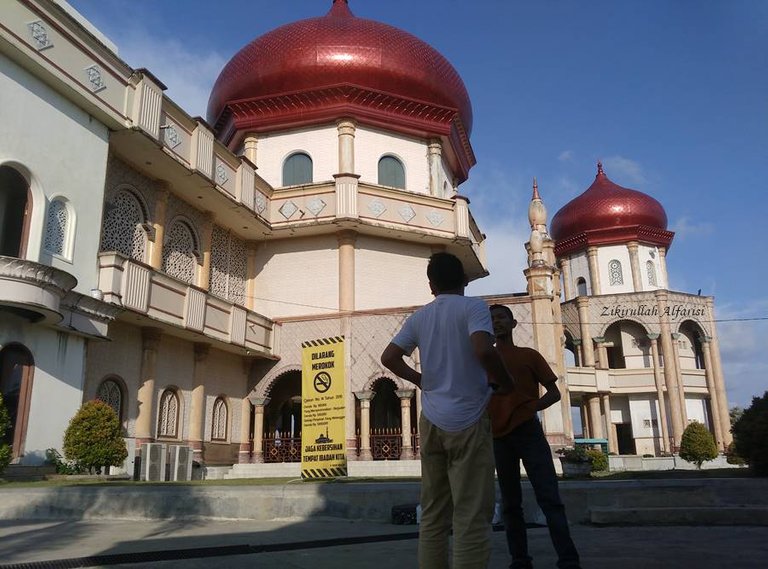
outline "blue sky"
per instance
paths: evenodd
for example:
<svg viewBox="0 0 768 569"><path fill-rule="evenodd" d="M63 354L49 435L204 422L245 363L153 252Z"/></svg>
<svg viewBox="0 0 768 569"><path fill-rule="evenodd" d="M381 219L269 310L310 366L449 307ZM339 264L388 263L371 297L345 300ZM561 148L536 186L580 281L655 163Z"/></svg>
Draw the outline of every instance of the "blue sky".
<svg viewBox="0 0 768 569"><path fill-rule="evenodd" d="M622 0L559 1L463 0L349 0L356 16L378 20L411 32L442 52L462 75L475 111L472 141L478 162L460 191L472 199L472 211L487 236L491 276L470 286L473 294L523 291L524 243L528 238L527 211L532 176L536 176L550 216L591 184L600 158L613 182L651 194L663 204L676 236L667 259L672 289L715 296L722 354L730 404L744 406L768 388L768 251L764 226L768 201L768 2L761 0ZM71 4L119 46L121 57L134 67L147 67L169 87L167 93L192 115L204 115L210 89L224 63L250 40L280 25L327 12L332 0L153 0L70 0Z"/></svg>

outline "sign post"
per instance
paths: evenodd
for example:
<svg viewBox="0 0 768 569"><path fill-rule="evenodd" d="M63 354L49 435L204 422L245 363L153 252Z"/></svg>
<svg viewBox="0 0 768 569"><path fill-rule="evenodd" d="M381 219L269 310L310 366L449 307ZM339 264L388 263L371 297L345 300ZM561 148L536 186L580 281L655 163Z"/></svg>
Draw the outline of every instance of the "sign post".
<svg viewBox="0 0 768 569"><path fill-rule="evenodd" d="M332 478L347 475L345 413L346 415L346 392L344 366L344 336L337 336L302 343L302 450L301 477L305 479Z"/></svg>

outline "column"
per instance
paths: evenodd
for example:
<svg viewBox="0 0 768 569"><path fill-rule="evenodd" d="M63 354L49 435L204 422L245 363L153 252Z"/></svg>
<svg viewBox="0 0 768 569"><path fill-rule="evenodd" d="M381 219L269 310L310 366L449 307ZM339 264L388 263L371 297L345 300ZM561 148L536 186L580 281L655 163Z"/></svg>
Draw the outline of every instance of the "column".
<svg viewBox="0 0 768 569"><path fill-rule="evenodd" d="M670 452L669 428L668 428L664 390L663 377L660 362L658 347L658 342L659 334L652 333L647 335L651 343L652 360L659 412L659 421L661 432L661 452Z"/></svg>
<svg viewBox="0 0 768 569"><path fill-rule="evenodd" d="M569 258L562 258L559 263L562 274L563 287L565 300L567 301L572 299L574 297L572 288L573 284L571 279L570 262Z"/></svg>
<svg viewBox="0 0 768 569"><path fill-rule="evenodd" d="M337 122L338 140L338 161L340 174L355 174L354 153L354 142L356 126L354 121L347 119L343 119Z"/></svg>
<svg viewBox="0 0 768 569"><path fill-rule="evenodd" d="M714 433L717 446L720 451L726 450L724 446L722 424L720 418L719 404L717 390L715 385L710 346L710 338L702 335L700 338L704 358L705 374L707 386L710 398L710 407L712 419L712 426Z"/></svg>
<svg viewBox="0 0 768 569"><path fill-rule="evenodd" d="M595 367L595 356L589 326L589 315L588 311L589 305L589 298L581 296L577 298L577 304L582 342L583 367Z"/></svg>
<svg viewBox="0 0 768 569"><path fill-rule="evenodd" d="M153 442L152 425L154 418L153 406L155 394L155 388L157 355L162 332L158 328L146 327L142 330L142 352L140 368L140 384L137 395L138 405L138 412L135 424L136 456L140 456L141 447L142 443Z"/></svg>
<svg viewBox="0 0 768 569"><path fill-rule="evenodd" d="M654 294L657 300L660 317L660 335L663 360L664 379L669 400L669 408L671 415L671 423L672 429L671 438L672 446L669 450L675 450L680 442L684 427L680 409L680 401L672 340L669 322L664 315L667 304L668 293L664 290L656 290Z"/></svg>
<svg viewBox="0 0 768 569"><path fill-rule="evenodd" d="M590 438L597 438L599 439L606 438L604 430L605 431L601 415L600 402L600 395L593 394L588 396L588 408L590 428L591 429Z"/></svg>
<svg viewBox="0 0 768 569"><path fill-rule="evenodd" d="M733 439L731 431L730 417L722 367L720 351L714 312L713 297L707 297L707 304L711 325L710 351L713 365L713 378L716 391L722 429L723 441L726 448L731 443Z"/></svg>
<svg viewBox="0 0 768 569"><path fill-rule="evenodd" d="M257 146L258 140L255 134L249 133L244 139L244 156L255 166L257 166Z"/></svg>
<svg viewBox="0 0 768 569"><path fill-rule="evenodd" d="M658 249L660 272L661 278L659 282L659 286L663 288L668 289L669 285L666 261L666 248L660 246Z"/></svg>
<svg viewBox="0 0 768 569"><path fill-rule="evenodd" d="M207 291L209 290L210 284L211 260L211 249L213 226L213 216L207 213L206 219L201 228L201 235L202 265L198 273L197 286Z"/></svg>
<svg viewBox="0 0 768 569"><path fill-rule="evenodd" d="M169 192L167 188L167 184L161 184L161 188L157 193L154 214L154 219L152 225L153 229L153 233L149 252L148 263L152 268L158 271L162 269L162 254L167 211L167 207L169 196Z"/></svg>
<svg viewBox="0 0 768 569"><path fill-rule="evenodd" d="M591 295L596 296L601 294L597 247L592 246L587 249L589 271L590 275Z"/></svg>
<svg viewBox="0 0 768 569"><path fill-rule="evenodd" d="M251 450L249 438L250 434L250 421L251 404L247 396L242 398L241 403L240 440L238 454L238 464L248 464L250 461L250 450Z"/></svg>
<svg viewBox="0 0 768 569"><path fill-rule="evenodd" d="M589 409L586 396L582 394L580 404L580 412L582 423L582 438L593 438L592 435L593 429L590 423L590 416Z"/></svg>
<svg viewBox="0 0 768 569"><path fill-rule="evenodd" d="M610 393L604 393L601 395L603 411L607 427L608 451L618 454L617 434L611 416L610 397Z"/></svg>
<svg viewBox="0 0 768 569"><path fill-rule="evenodd" d="M688 424L684 382L679 355L679 340L682 334L676 333L671 333L675 372L677 380L677 386L679 391L680 409L683 427L683 431Z"/></svg>
<svg viewBox="0 0 768 569"><path fill-rule="evenodd" d="M264 463L263 448L264 426L264 415L265 407L269 404L270 398L250 396L249 401L254 407L253 430L254 435L253 440L253 446L252 463Z"/></svg>
<svg viewBox="0 0 768 569"><path fill-rule="evenodd" d="M257 255L256 244L249 242L247 245L246 290L246 307L250 310L256 310L256 283L257 261Z"/></svg>
<svg viewBox="0 0 768 569"><path fill-rule="evenodd" d="M400 460L410 460L414 458L413 448L411 434L411 399L414 394L414 390L409 389L405 390L396 390L396 395L400 398L401 414L402 450Z"/></svg>
<svg viewBox="0 0 768 569"><path fill-rule="evenodd" d="M355 308L355 246L357 233L351 230L343 230L337 234L339 249L339 311L353 311Z"/></svg>
<svg viewBox="0 0 768 569"><path fill-rule="evenodd" d="M598 369L609 369L608 360L607 348L606 345L605 338L601 336L592 338L592 340L597 348L597 361L595 367Z"/></svg>
<svg viewBox="0 0 768 569"><path fill-rule="evenodd" d="M445 197L440 186L442 158L441 159L442 149L439 140L431 140L428 146L429 189L431 196Z"/></svg>
<svg viewBox="0 0 768 569"><path fill-rule="evenodd" d="M373 459L370 444L370 404L376 393L373 391L359 391L354 394L360 402L361 413L360 418L361 423L360 428L360 449L359 460L364 460L369 461Z"/></svg>
<svg viewBox="0 0 768 569"><path fill-rule="evenodd" d="M203 445L205 410L205 389L204 385L207 374L207 362L210 349L210 344L204 343L194 343L193 391L191 395L190 418L189 444L193 449L194 455L194 459L202 464L203 458Z"/></svg>
<svg viewBox="0 0 768 569"><path fill-rule="evenodd" d="M639 247L639 242L633 241L627 244L629 254L634 292L639 292L643 290L638 251Z"/></svg>

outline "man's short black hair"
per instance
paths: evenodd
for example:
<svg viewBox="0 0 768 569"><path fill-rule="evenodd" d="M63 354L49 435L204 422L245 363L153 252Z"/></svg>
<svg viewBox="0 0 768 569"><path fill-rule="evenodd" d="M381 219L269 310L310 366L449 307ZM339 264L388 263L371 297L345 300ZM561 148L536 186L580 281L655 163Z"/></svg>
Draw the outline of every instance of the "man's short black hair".
<svg viewBox="0 0 768 569"><path fill-rule="evenodd" d="M466 285L466 278L463 266L460 260L455 256L449 253L441 252L433 254L430 258L427 269L427 275L429 280L437 291L443 291L456 289Z"/></svg>
<svg viewBox="0 0 768 569"><path fill-rule="evenodd" d="M494 304L489 307L489 309L491 312L498 309L498 310L502 310L506 312L509 317L512 321L516 321L515 319L512 311L508 306L500 304Z"/></svg>

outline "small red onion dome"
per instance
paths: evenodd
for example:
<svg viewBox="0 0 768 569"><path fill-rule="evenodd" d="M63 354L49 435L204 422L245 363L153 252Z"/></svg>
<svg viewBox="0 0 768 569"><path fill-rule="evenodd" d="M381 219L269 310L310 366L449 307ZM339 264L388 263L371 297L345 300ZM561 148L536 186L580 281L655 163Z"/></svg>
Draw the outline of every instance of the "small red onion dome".
<svg viewBox="0 0 768 569"><path fill-rule="evenodd" d="M475 162L468 140L472 122L471 102L464 84L454 67L436 50L418 38L402 30L376 21L355 17L344 0L335 0L326 16L305 19L282 26L255 39L239 51L223 68L211 92L207 114L208 122L213 125L218 138L231 147L238 144L246 132L266 132L330 122L338 118L351 117L375 126L389 128L418 136L443 137L466 157L458 157L467 171Z"/></svg>
<svg viewBox="0 0 768 569"><path fill-rule="evenodd" d="M622 187L612 182L604 173L602 164L598 161L598 171L594 182L586 191L569 202L554 215L549 231L556 242L555 253L559 256L580 250L590 246L636 241L666 247L671 244L674 233L667 230L667 216L663 207L656 199L639 191Z"/></svg>

